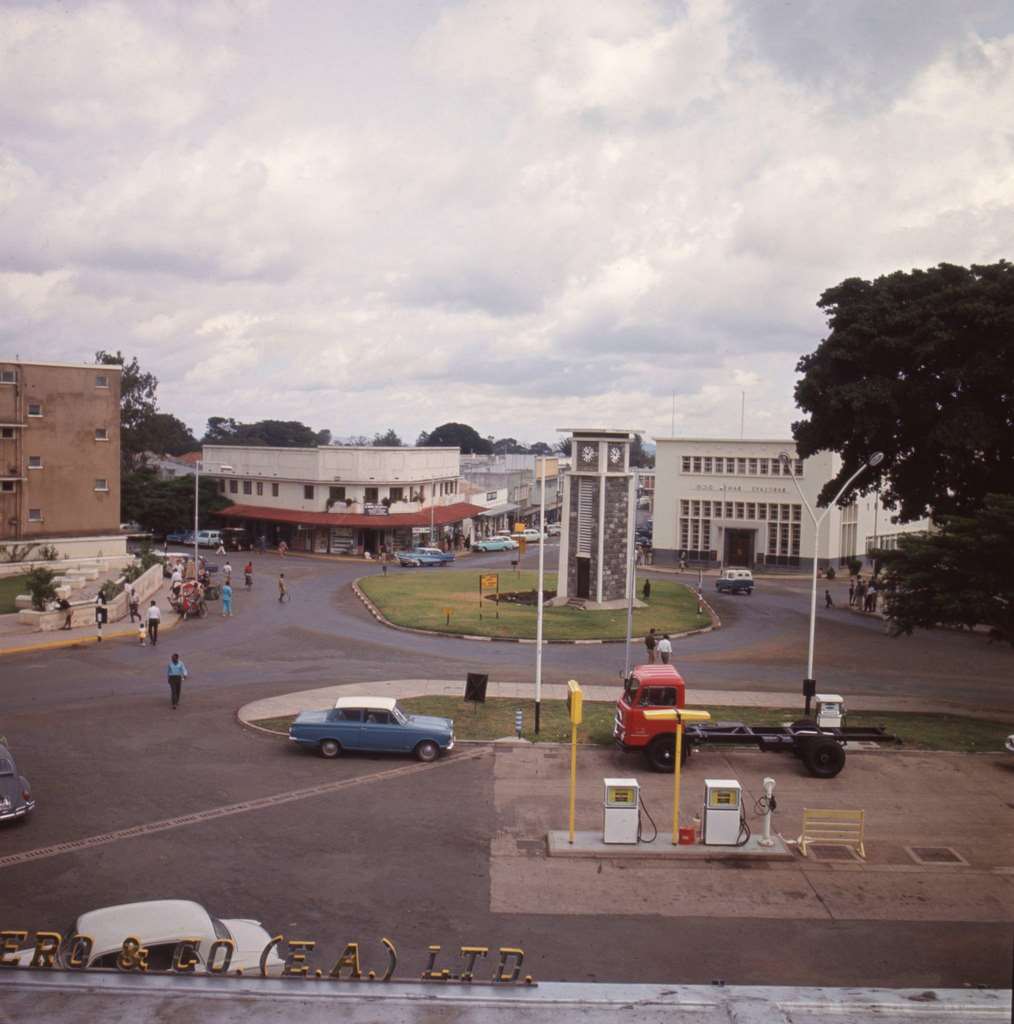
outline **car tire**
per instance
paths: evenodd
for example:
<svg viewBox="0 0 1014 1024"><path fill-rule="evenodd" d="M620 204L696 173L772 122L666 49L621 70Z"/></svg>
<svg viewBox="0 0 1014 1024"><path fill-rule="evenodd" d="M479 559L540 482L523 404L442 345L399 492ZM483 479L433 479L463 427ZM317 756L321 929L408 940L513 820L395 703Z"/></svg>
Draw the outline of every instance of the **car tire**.
<svg viewBox="0 0 1014 1024"><path fill-rule="evenodd" d="M340 743L333 739L325 739L320 741L319 746L319 752L321 756L327 759L333 759L338 757L341 753L342 749Z"/></svg>
<svg viewBox="0 0 1014 1024"><path fill-rule="evenodd" d="M828 779L837 776L845 765L846 755L842 746L833 739L816 737L806 740L802 750L802 759L807 768L815 777Z"/></svg>
<svg viewBox="0 0 1014 1024"><path fill-rule="evenodd" d="M415 755L419 761L426 763L431 763L439 758L440 748L434 741L426 740L419 743L415 749Z"/></svg>

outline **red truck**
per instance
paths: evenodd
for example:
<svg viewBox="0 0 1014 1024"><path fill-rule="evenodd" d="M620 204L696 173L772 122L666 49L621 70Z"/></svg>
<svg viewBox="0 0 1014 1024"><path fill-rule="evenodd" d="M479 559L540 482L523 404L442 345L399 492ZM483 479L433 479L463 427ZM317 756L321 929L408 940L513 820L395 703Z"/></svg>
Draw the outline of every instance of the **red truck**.
<svg viewBox="0 0 1014 1024"><path fill-rule="evenodd" d="M753 746L764 752L791 753L801 759L811 774L821 778L833 778L845 765L845 747L848 741L895 741L896 737L886 733L884 727L819 727L814 719L802 719L786 726L750 726L740 722L711 722L684 725L683 762L689 757L690 750L708 746ZM673 665L655 665L637 666L625 681L623 695L617 700L613 734L616 744L626 751L643 751L650 767L655 771L672 772L674 765L674 731L671 723L647 721L643 713L646 709L667 708L684 708L685 704L685 683Z"/></svg>

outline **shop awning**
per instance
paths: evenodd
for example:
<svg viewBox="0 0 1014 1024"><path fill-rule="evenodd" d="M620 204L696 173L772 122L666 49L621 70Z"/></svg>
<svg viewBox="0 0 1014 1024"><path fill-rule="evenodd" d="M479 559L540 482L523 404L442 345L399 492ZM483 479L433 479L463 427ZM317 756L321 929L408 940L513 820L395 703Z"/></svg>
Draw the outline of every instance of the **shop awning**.
<svg viewBox="0 0 1014 1024"><path fill-rule="evenodd" d="M320 527L346 527L374 529L378 530L429 526L431 522L435 525L450 525L468 518L473 518L484 512L483 507L464 502L424 509L416 512L381 515L370 515L359 513L318 512L250 505L232 505L215 513L219 516L235 519L246 519Z"/></svg>
<svg viewBox="0 0 1014 1024"><path fill-rule="evenodd" d="M480 513L480 517L490 517L500 515L517 510L518 505L513 503L504 503L486 509Z"/></svg>

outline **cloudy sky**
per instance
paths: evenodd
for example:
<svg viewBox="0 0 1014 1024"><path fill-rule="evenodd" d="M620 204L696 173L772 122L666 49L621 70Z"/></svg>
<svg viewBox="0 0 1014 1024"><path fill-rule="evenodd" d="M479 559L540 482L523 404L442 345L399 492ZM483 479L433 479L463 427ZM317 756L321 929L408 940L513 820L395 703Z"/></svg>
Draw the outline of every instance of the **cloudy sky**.
<svg viewBox="0 0 1014 1024"><path fill-rule="evenodd" d="M0 355L55 361L90 361L96 348L122 349L160 377L160 404L201 432L208 416L295 418L343 436L396 428L406 439L452 418L497 436L552 440L559 425L602 423L669 436L675 390L677 434L739 436L740 392L746 392L746 436L783 435L793 418L794 365L823 335L819 293L846 277L951 262L991 262L1014 252L1014 6L1007 0L315 0L234 0L34 3L5 0L0 7Z"/></svg>

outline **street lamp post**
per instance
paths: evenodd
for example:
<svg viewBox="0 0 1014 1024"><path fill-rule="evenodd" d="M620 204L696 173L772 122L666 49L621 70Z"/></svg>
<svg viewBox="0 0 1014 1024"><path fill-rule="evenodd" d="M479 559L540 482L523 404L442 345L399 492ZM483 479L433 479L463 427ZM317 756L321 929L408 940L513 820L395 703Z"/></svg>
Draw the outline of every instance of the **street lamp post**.
<svg viewBox="0 0 1014 1024"><path fill-rule="evenodd" d="M877 467L884 459L883 452L874 452L844 484L819 518L804 495L793 470L788 452L783 451L778 455L784 469L792 479L801 500L809 515L814 527L814 537L808 649L806 677L803 682L803 693L805 700L805 714L809 715L812 698L817 690L813 667L814 655L817 590L817 570L819 547L819 529L827 515L856 479L868 468Z"/></svg>
<svg viewBox="0 0 1014 1024"><path fill-rule="evenodd" d="M540 731L542 672L544 599L543 592L544 584L545 519L546 457L543 455L540 494L540 507L539 530L540 534L538 570L536 661L535 700L534 730L537 736Z"/></svg>
<svg viewBox="0 0 1014 1024"><path fill-rule="evenodd" d="M194 580L196 581L198 577L198 543L199 521L199 490L200 474L203 463L200 459L195 462L195 490L194 513Z"/></svg>

